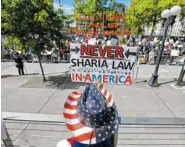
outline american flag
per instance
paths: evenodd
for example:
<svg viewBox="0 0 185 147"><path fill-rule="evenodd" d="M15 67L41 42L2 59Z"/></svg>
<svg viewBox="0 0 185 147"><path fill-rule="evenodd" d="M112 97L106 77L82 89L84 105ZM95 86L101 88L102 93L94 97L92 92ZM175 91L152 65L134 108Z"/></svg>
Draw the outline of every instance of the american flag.
<svg viewBox="0 0 185 147"><path fill-rule="evenodd" d="M63 114L66 121L66 125L68 129L72 134L72 137L71 137L65 141L69 142L69 147L72 147L71 141L74 140L77 142L84 144L90 144L88 143L94 144L105 140L106 139L105 137L115 133L118 129L118 120L115 119L115 117L112 117L112 113L111 112L117 117L117 113L114 111L112 111L112 108L115 108L115 106L112 95L106 90L104 88L101 92L105 99L108 105L108 109L107 109L109 112L107 114L109 118L109 122L106 122L108 121L102 123L103 126L94 129L93 127L86 125L86 124L82 116L79 115L78 108L79 107L77 104L81 95L81 93L77 91L72 92L67 98L66 102L64 105L64 110ZM83 107L81 113L84 113L84 111L88 111L88 109L87 109L83 111ZM90 104L86 105L89 106L89 105ZM92 118L95 119L97 118Z"/></svg>

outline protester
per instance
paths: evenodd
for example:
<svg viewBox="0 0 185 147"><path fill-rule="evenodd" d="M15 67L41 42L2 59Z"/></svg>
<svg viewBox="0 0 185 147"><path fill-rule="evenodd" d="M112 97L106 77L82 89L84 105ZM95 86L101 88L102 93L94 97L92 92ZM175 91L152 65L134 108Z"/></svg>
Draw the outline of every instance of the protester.
<svg viewBox="0 0 185 147"><path fill-rule="evenodd" d="M62 61L64 59L63 55L64 57L64 52L61 48L60 51L60 57Z"/></svg>
<svg viewBox="0 0 185 147"><path fill-rule="evenodd" d="M24 75L24 67L23 60L21 56L17 51L16 53L13 57L14 60L16 64L16 66L18 69L19 76L20 75Z"/></svg>
<svg viewBox="0 0 185 147"><path fill-rule="evenodd" d="M149 63L150 65L155 64L155 60L156 52L154 48L151 52L150 50L149 57Z"/></svg>
<svg viewBox="0 0 185 147"><path fill-rule="evenodd" d="M175 60L179 55L179 49L178 51L177 47L174 47L171 51L171 56L170 63L173 63Z"/></svg>

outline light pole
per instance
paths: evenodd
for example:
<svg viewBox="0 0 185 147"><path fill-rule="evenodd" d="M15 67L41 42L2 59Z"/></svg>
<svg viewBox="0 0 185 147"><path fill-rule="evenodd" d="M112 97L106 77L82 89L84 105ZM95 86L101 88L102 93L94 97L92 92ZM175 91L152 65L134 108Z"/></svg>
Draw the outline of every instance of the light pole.
<svg viewBox="0 0 185 147"><path fill-rule="evenodd" d="M158 71L160 63L164 48L164 45L168 29L168 27L174 23L175 21L176 16L180 14L181 10L181 7L179 6L174 6L170 9L167 9L162 12L161 14L162 20L163 18L165 22L164 27L164 32L162 41L160 49L160 51L157 58L156 65L154 72L148 83L149 86L153 87L157 87L159 86L158 81Z"/></svg>
<svg viewBox="0 0 185 147"><path fill-rule="evenodd" d="M110 8L113 4L111 1L106 2L105 4L101 2L102 5L102 15L103 15L103 19L102 20L103 20L103 28L102 28L102 33L103 33L105 28L104 25L105 25L105 18L104 18L104 14L106 14L106 8ZM104 13L105 12L105 13Z"/></svg>
<svg viewBox="0 0 185 147"><path fill-rule="evenodd" d="M185 60L184 58L184 63L181 70L177 83L178 86L182 86L183 78L185 74Z"/></svg>

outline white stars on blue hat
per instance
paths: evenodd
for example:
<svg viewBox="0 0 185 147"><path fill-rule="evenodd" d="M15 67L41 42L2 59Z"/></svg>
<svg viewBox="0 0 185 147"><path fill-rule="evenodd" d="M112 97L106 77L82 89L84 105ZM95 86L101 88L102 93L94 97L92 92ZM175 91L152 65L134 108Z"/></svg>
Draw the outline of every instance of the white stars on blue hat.
<svg viewBox="0 0 185 147"><path fill-rule="evenodd" d="M90 85L86 87L83 94L81 94L80 99L79 98L77 109L78 107L78 112L81 118L85 124L86 125L92 128L97 128L95 129L96 141L99 142L104 141L106 138L112 134L114 134L118 129L118 125L116 120L117 120L115 116L118 113L115 113L116 109L112 108L116 105L109 107L107 105L106 99L103 95L94 85Z"/></svg>

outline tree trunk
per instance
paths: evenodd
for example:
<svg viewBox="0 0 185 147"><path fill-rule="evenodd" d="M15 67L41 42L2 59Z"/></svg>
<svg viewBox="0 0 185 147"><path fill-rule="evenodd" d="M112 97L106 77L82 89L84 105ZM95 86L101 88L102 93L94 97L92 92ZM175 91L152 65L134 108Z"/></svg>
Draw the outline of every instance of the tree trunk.
<svg viewBox="0 0 185 147"><path fill-rule="evenodd" d="M40 55L40 53L37 53L38 57L41 70L43 78L43 82L46 82L47 81L45 77L44 71L42 65Z"/></svg>
<svg viewBox="0 0 185 147"><path fill-rule="evenodd" d="M156 24L157 20L157 16L155 16L153 21L151 35L150 33L151 38L153 36L154 28Z"/></svg>

